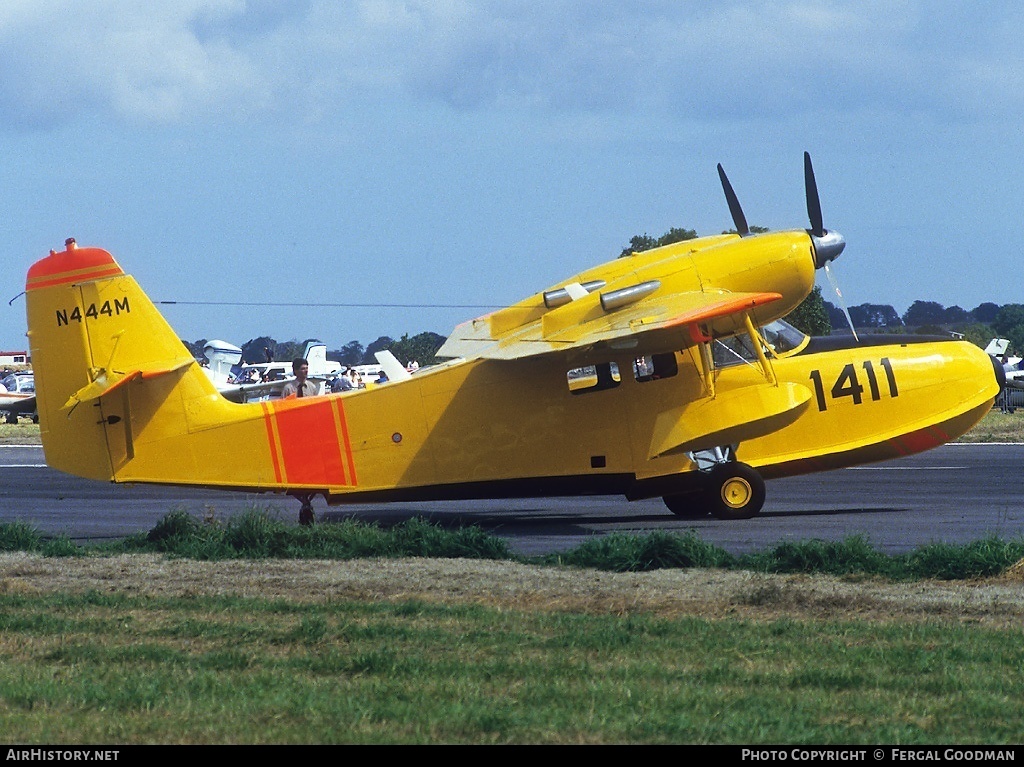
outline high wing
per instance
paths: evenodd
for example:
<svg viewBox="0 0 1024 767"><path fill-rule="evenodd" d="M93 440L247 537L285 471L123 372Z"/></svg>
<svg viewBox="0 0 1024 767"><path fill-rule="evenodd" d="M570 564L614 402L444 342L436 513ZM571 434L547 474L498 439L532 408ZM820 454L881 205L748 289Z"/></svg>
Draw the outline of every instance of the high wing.
<svg viewBox="0 0 1024 767"><path fill-rule="evenodd" d="M660 282L655 280L605 292L593 292L546 311L527 302L459 325L439 351L438 356L508 360L574 349L585 349L602 345L620 349L641 347L645 353L660 353L678 350L715 336L736 334L745 327L745 313L783 298L776 292L662 292ZM570 295L581 287L579 283L571 283L563 289ZM516 326L516 319L525 320Z"/></svg>
<svg viewBox="0 0 1024 767"><path fill-rule="evenodd" d="M602 292L575 282L497 313L458 326L438 355L505 360L562 352L630 349L641 355L665 354L700 345L700 352L691 355L704 395L670 408L657 418L648 450L649 458L702 450L756 438L790 425L802 414L811 399L811 390L799 383L776 381L765 359L762 378L736 388L716 386L708 343L714 338L743 332L754 333L751 313L782 298L777 292L688 291L675 293L660 293L661 282L657 280ZM530 302L556 305L544 312L531 311ZM516 327L513 323L519 317L529 318Z"/></svg>

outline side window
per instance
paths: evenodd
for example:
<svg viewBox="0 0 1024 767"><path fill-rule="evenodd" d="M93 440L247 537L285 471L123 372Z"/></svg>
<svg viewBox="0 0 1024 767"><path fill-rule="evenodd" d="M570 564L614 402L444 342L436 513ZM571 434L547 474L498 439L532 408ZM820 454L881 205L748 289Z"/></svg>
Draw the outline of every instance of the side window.
<svg viewBox="0 0 1024 767"><path fill-rule="evenodd" d="M662 353L664 354L646 355L635 359L633 365L635 379L639 382L647 382L675 376L679 371L674 353Z"/></svg>
<svg viewBox="0 0 1024 767"><path fill-rule="evenodd" d="M618 386L622 382L618 366L614 361L571 369L567 373L568 390L573 394L579 394L610 389Z"/></svg>

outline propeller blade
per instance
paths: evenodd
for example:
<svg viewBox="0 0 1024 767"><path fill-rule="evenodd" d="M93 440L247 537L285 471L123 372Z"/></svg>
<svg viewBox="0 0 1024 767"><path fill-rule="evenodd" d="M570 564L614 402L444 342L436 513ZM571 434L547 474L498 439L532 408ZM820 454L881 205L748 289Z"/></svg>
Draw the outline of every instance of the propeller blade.
<svg viewBox="0 0 1024 767"><path fill-rule="evenodd" d="M818 191L809 153L805 151L804 156L805 188L807 203L807 210L811 225L811 233L815 236L820 237L824 235L823 218Z"/></svg>
<svg viewBox="0 0 1024 767"><path fill-rule="evenodd" d="M859 342L859 338L854 327L852 320L836 278L829 266L829 262L825 262L823 269L827 277L837 296L840 306L846 318L850 328L856 341Z"/></svg>
<svg viewBox="0 0 1024 767"><path fill-rule="evenodd" d="M729 181L721 164L717 164L717 168L733 221L737 231L742 238L750 233L748 225L737 197L730 182Z"/></svg>

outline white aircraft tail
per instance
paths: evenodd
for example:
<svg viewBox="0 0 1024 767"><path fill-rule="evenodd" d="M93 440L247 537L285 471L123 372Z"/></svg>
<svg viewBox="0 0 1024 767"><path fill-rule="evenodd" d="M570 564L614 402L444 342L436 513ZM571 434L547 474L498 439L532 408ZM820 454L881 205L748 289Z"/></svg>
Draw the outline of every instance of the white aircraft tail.
<svg viewBox="0 0 1024 767"><path fill-rule="evenodd" d="M1001 356L1006 353L1009 346L1009 340L1001 338L993 338L989 343L985 349L985 352L991 356Z"/></svg>
<svg viewBox="0 0 1024 767"><path fill-rule="evenodd" d="M231 373L232 367L239 364L242 354L242 349L229 343L219 340L209 340L204 347L203 354L209 362L208 374L215 383L226 383Z"/></svg>
<svg viewBox="0 0 1024 767"><path fill-rule="evenodd" d="M388 349L383 351L375 352L374 355L383 370L389 381L399 381L411 378L411 374L406 369Z"/></svg>
<svg viewBox="0 0 1024 767"><path fill-rule="evenodd" d="M327 348L325 343L317 341L309 341L306 346L303 356L308 361L310 376L323 376L340 373L341 368L340 364L336 362L327 360L326 355Z"/></svg>

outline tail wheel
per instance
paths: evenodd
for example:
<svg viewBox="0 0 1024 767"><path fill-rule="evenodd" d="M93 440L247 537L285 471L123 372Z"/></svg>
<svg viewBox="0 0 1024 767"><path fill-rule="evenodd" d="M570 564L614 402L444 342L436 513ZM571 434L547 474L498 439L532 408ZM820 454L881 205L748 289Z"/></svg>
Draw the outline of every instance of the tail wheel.
<svg viewBox="0 0 1024 767"><path fill-rule="evenodd" d="M302 503L299 514L299 524L303 526L313 525L316 521L312 503L312 495L304 495L299 497Z"/></svg>
<svg viewBox="0 0 1024 767"><path fill-rule="evenodd" d="M765 499L765 486L763 478L749 465L737 461L717 465L709 474L705 498L711 514L719 519L731 520L752 518L760 512Z"/></svg>

